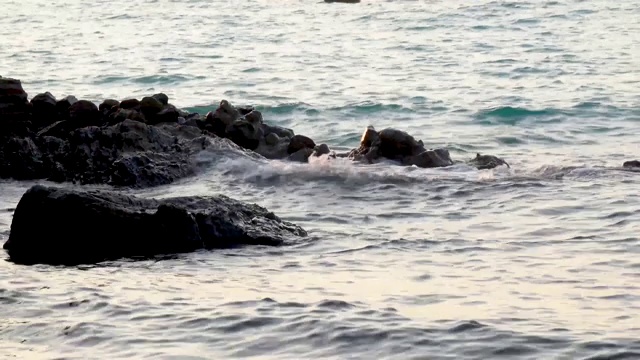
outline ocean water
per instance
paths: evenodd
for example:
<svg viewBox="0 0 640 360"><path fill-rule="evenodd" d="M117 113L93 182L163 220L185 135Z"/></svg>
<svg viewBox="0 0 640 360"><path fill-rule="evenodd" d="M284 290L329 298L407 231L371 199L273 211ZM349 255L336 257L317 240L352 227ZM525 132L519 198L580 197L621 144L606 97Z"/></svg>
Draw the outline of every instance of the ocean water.
<svg viewBox="0 0 640 360"><path fill-rule="evenodd" d="M162 90L176 106L207 112L222 100L259 107L268 123L289 127L337 150L355 147L366 125L404 129L431 146L446 146L456 160L470 158L479 152L503 156L512 167L480 171L461 165L445 169L418 169L387 164L357 165L345 160L318 159L306 164L254 160L224 149L202 153L199 175L171 185L127 193L157 197L220 194L259 204L310 231L308 240L278 248L259 247L198 253L145 261L118 261L83 267L17 266L0 253L0 358L32 359L640 359L640 173L621 169L622 161L640 158L640 4L636 1L515 1L365 0L356 5L304 1L134 0L53 2L38 0L0 0L0 75L19 78L30 96L49 90L58 98L69 94L98 102L106 98L142 97ZM12 213L22 193L35 182L1 181L0 186L0 243L8 237Z"/></svg>

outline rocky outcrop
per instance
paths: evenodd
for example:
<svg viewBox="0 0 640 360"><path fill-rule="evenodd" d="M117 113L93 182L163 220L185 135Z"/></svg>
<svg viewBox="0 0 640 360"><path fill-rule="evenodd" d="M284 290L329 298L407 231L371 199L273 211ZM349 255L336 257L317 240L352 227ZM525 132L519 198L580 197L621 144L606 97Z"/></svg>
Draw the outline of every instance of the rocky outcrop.
<svg viewBox="0 0 640 360"><path fill-rule="evenodd" d="M361 139L360 147L351 151L347 157L357 161L363 161L371 163L381 158L398 161L403 165L414 165L419 167L428 168L441 167L453 165L449 152L445 149L426 149L422 141L417 140L406 132L395 129L388 128L378 132L371 126L365 130Z"/></svg>
<svg viewBox="0 0 640 360"><path fill-rule="evenodd" d="M145 187L167 184L184 177L194 174L193 155L209 146L215 139L199 135L195 137L181 134L181 125L173 124L174 135L166 129L131 120L125 120L117 124L105 127L89 126L75 129L67 133L64 122L53 124L61 128L53 127L46 129L33 139L28 137L16 137L4 144L0 156L0 177L22 179L46 179L60 182L65 181L83 184L108 184L118 186Z"/></svg>
<svg viewBox="0 0 640 360"><path fill-rule="evenodd" d="M294 132L290 129L266 124L261 112L251 107L235 107L225 99L221 101L217 109L204 116L179 109L171 104L167 95L159 93L139 99L105 99L98 107L94 102L69 96L59 100L49 92L38 94L29 101L19 80L0 78L0 177L20 179L46 179L54 181L69 181L84 184L97 183L123 186L144 187L165 184L194 173L193 155L225 137L236 146L256 153L267 159L279 159L307 163L311 157L348 157L353 160L372 163L382 159L394 160L402 165L428 168L454 165L446 148L427 149L421 141L401 130L389 128L377 132L372 126L365 130L359 147L348 154L336 154L325 144L318 144L311 138ZM508 164L501 159L488 155L480 155L466 162L482 170Z"/></svg>
<svg viewBox="0 0 640 360"><path fill-rule="evenodd" d="M627 161L623 163L623 168L636 168L640 169L640 160L633 160L631 161Z"/></svg>
<svg viewBox="0 0 640 360"><path fill-rule="evenodd" d="M159 200L138 198L108 191L82 191L36 185L29 189L21 198L14 213L9 240L3 245L13 262L25 264L37 263L71 265L134 257L148 257L157 255L182 253L202 249L228 248L246 245L264 245L275 246L307 236L305 230L291 223L284 221L266 209L253 204L246 204L224 196L206 197L182 197Z"/></svg>

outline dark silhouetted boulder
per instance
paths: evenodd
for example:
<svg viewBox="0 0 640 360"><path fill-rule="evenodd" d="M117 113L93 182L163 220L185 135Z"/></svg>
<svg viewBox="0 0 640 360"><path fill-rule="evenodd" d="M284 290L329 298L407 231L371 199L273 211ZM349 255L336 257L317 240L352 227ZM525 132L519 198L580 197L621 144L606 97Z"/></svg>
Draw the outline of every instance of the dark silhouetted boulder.
<svg viewBox="0 0 640 360"><path fill-rule="evenodd" d="M70 117L70 107L79 100L73 95L69 95L57 101L56 106L57 111L58 115L58 119L63 120L68 120Z"/></svg>
<svg viewBox="0 0 640 360"><path fill-rule="evenodd" d="M9 240L3 245L13 262L25 264L42 263L60 265L72 265L92 263L123 258L142 257L190 252L195 250L225 248L249 245L264 245L275 246L307 236L305 230L291 223L282 220L266 209L253 204L246 204L224 196L206 197L184 197L159 200L138 198L108 191L82 191L36 185L27 190L17 205L13 218Z"/></svg>
<svg viewBox="0 0 640 360"><path fill-rule="evenodd" d="M140 103L140 110L147 120L152 120L159 112L163 110L164 106L160 101L153 97L143 97Z"/></svg>
<svg viewBox="0 0 640 360"><path fill-rule="evenodd" d="M634 160L630 161L627 161L623 163L623 167L626 168L640 168L640 161L638 160Z"/></svg>
<svg viewBox="0 0 640 360"><path fill-rule="evenodd" d="M104 114L106 114L115 106L120 106L120 102L114 99L105 99L99 106L99 111Z"/></svg>
<svg viewBox="0 0 640 360"><path fill-rule="evenodd" d="M303 149L309 149L313 150L316 145L314 141L308 137L301 135L294 135L291 139L288 148L288 153L291 154L295 153Z"/></svg>
<svg viewBox="0 0 640 360"><path fill-rule="evenodd" d="M159 94L154 94L152 97L156 99L164 106L168 105L169 99L167 95L163 93L157 93Z"/></svg>
<svg viewBox="0 0 640 360"><path fill-rule="evenodd" d="M123 109L131 109L139 111L140 109L140 101L136 99L126 99L122 101L121 100L119 107Z"/></svg>
<svg viewBox="0 0 640 360"><path fill-rule="evenodd" d="M59 117L56 98L49 92L45 92L34 96L30 101L32 109L32 124L38 128L46 127L58 121Z"/></svg>
<svg viewBox="0 0 640 360"><path fill-rule="evenodd" d="M72 124L77 127L92 126L101 125L101 120L102 116L97 106L93 102L86 100L80 100L72 105L69 109L69 119Z"/></svg>
<svg viewBox="0 0 640 360"><path fill-rule="evenodd" d="M27 97L27 93L23 90L22 85L20 80L8 78L0 78L0 138L7 136L26 136L30 133L28 129L30 125L31 107Z"/></svg>

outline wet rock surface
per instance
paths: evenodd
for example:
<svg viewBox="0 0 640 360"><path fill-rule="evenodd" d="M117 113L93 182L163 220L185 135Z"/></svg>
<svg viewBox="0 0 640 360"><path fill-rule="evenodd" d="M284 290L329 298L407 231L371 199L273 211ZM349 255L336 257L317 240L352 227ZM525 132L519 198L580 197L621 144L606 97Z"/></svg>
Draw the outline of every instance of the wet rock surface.
<svg viewBox="0 0 640 360"><path fill-rule="evenodd" d="M356 161L371 163L384 159L397 161L401 165L427 168L446 167L454 164L447 149L443 148L430 149L405 131L389 128L378 131L371 126L365 129L359 147L346 154L335 154L327 144L318 144L310 137L294 133L292 129L266 124L261 112L252 107L234 107L228 100L222 100L216 109L205 115L185 111L174 107L165 93L159 93L139 99L106 99L98 106L93 102L69 96L59 100L49 92L40 93L29 100L19 80L0 78L0 177L20 179L45 179L62 182L66 181L84 184L106 184L118 186L145 187L166 184L195 173L193 156L221 138L229 139L236 146L256 153L267 159L279 159L298 162L308 162L310 157L319 157L325 155L329 158L346 157ZM509 166L505 161L492 155L479 155L465 162L480 169L490 169L502 165Z"/></svg>
<svg viewBox="0 0 640 360"><path fill-rule="evenodd" d="M224 196L206 197L181 197L159 200L138 198L110 191L83 191L37 185L30 188L22 197L15 210L9 238L4 246L13 262L25 264L34 264L38 263L72 265L133 257L148 257L157 255L182 253L203 249L227 248L248 245L262 245L277 246L307 236L305 230L281 219L266 209L253 204L246 204Z"/></svg>

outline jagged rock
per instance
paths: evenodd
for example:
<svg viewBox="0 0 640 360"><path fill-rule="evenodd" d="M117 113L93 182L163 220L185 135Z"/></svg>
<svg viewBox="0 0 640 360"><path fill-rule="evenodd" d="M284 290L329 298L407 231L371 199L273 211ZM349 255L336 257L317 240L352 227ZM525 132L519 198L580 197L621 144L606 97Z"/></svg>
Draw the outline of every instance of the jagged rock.
<svg viewBox="0 0 640 360"><path fill-rule="evenodd" d="M308 162L309 157L313 154L314 150L310 148L303 148L289 155L288 160L296 162Z"/></svg>
<svg viewBox="0 0 640 360"><path fill-rule="evenodd" d="M97 106L93 102L85 100L80 100L69 107L69 120L73 125L78 127L87 126L100 125L101 119L101 114Z"/></svg>
<svg viewBox="0 0 640 360"><path fill-rule="evenodd" d="M640 168L640 161L638 160L634 160L630 161L627 161L623 163L623 167L626 168Z"/></svg>
<svg viewBox="0 0 640 360"><path fill-rule="evenodd" d="M508 163L502 159L492 155L482 155L478 153L475 158L471 159L466 163L475 167L480 170L491 169L497 167L501 165L506 165L509 169L510 167Z"/></svg>
<svg viewBox="0 0 640 360"><path fill-rule="evenodd" d="M272 126L263 123L261 126L264 136L268 136L269 134L273 133L280 137L281 138L286 138L291 139L295 135L293 131L293 130L282 127L276 126Z"/></svg>
<svg viewBox="0 0 640 360"><path fill-rule="evenodd" d="M169 99L167 95L163 93L157 93L159 94L154 94L152 97L156 99L164 106L168 105L168 103Z"/></svg>
<svg viewBox="0 0 640 360"><path fill-rule="evenodd" d="M114 106L120 106L120 102L114 99L105 99L99 106L99 111L104 114L105 114L111 110Z"/></svg>
<svg viewBox="0 0 640 360"><path fill-rule="evenodd" d="M179 197L160 200L139 198L108 191L82 191L36 185L27 190L18 203L13 217L9 239L4 245L11 261L23 264L42 263L60 265L75 265L127 258L182 253L202 249L226 248L247 245L265 245L275 246L307 236L305 230L291 223L284 221L266 209L254 204L246 204L225 196L205 197Z"/></svg>
<svg viewBox="0 0 640 360"><path fill-rule="evenodd" d="M115 186L145 187L157 184L168 184L177 179L189 176L194 174L195 170L192 163L185 157L175 157L171 154L161 153L146 152L140 153L125 154L112 163L111 174L108 183Z"/></svg>
<svg viewBox="0 0 640 360"><path fill-rule="evenodd" d="M31 99L32 115L32 124L39 128L50 125L58 120L57 99L49 92L48 92L38 94Z"/></svg>
<svg viewBox="0 0 640 360"><path fill-rule="evenodd" d="M140 109L140 101L136 99L126 99L122 101L121 101L119 106L123 109L130 109L139 111Z"/></svg>
<svg viewBox="0 0 640 360"><path fill-rule="evenodd" d="M240 118L240 112L226 100L222 100L218 108L213 112L207 113L204 123L201 127L202 129L207 131L220 137L226 137L226 131L232 123Z"/></svg>
<svg viewBox="0 0 640 360"><path fill-rule="evenodd" d="M201 130L196 127L186 125L182 125L174 123L162 123L157 125L157 128L166 133L181 139L186 139L191 140L202 136Z"/></svg>
<svg viewBox="0 0 640 360"><path fill-rule="evenodd" d="M210 145L213 139L202 137L200 129L176 124L163 124L159 126L151 126L140 122L127 119L120 123L106 127L88 126L78 128L68 121L61 121L39 132L34 146L30 139L15 138L0 148L0 178L44 178L53 181L69 181L84 184L109 184L119 186L146 187L166 184L194 173L193 155ZM36 171L28 171L23 169L39 169Z"/></svg>
<svg viewBox="0 0 640 360"><path fill-rule="evenodd" d="M73 95L69 95L57 101L56 106L58 114L58 119L64 120L68 120L70 117L70 107L79 100Z"/></svg>
<svg viewBox="0 0 640 360"><path fill-rule="evenodd" d="M226 100L222 100L219 106L216 110L213 115L214 119L221 121L225 126L229 125L239 118L241 114L240 114L238 110L234 107Z"/></svg>
<svg viewBox="0 0 640 360"><path fill-rule="evenodd" d="M316 145L314 141L308 137L301 135L294 135L291 139L288 148L288 153L291 154L295 153L303 149L309 149L313 150Z"/></svg>

